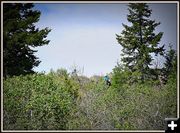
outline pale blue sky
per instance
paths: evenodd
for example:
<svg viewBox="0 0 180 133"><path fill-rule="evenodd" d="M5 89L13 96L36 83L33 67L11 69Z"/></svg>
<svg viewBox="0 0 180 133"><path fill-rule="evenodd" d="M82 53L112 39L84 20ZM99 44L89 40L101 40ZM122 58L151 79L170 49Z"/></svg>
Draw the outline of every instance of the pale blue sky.
<svg viewBox="0 0 180 133"><path fill-rule="evenodd" d="M39 4L35 4L35 9L40 10L41 14L40 21L36 25L41 28L50 27L52 30L47 37L50 41L49 45L44 46L37 48L38 52L36 54L39 58L42 61L38 67L33 70L40 72L42 71L49 72L51 68L55 70L59 68L66 68L70 72L72 67L74 64L82 68L84 67L84 75L89 76L96 74L105 74L111 72L114 67L116 63L120 58L121 46L117 43L115 34L120 34L123 29L122 24L123 23L128 25L126 16L128 13L127 4L72 4ZM176 49L177 31L176 12L176 4L148 4L152 10L152 19L154 19L161 22L161 25L157 28L157 32L160 31L165 32L161 41L162 44L167 44L172 43Z"/></svg>

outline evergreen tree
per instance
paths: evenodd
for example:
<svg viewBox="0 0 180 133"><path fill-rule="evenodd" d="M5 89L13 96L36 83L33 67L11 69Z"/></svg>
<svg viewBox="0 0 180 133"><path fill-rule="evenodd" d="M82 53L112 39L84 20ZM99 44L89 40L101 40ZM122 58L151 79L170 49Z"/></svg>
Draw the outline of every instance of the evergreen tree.
<svg viewBox="0 0 180 133"><path fill-rule="evenodd" d="M163 70L164 76L165 74L167 78L170 74L171 74L175 73L176 75L177 71L177 56L176 51L171 47L173 46L169 45L169 49L165 54L165 61Z"/></svg>
<svg viewBox="0 0 180 133"><path fill-rule="evenodd" d="M33 73L33 67L38 66L40 62L38 59L34 54L37 50L33 50L34 47L41 46L49 43L49 40L44 39L50 31L51 30L47 28L40 30L35 27L35 23L39 21L40 13L41 12L33 9L34 5L29 3L21 4L23 3L6 3L4 4L3 5L3 65L4 77L8 76L24 74Z"/></svg>
<svg viewBox="0 0 180 133"><path fill-rule="evenodd" d="M116 34L118 43L123 47L122 52L123 52L122 57L123 55L122 61L129 70L133 71L131 72L137 71L139 72L141 80L142 80L149 75L149 70L150 70L149 66L150 66L153 59L151 54L159 55L157 54L163 55L164 47L164 45L160 47L158 45L160 41L163 34L164 33L160 32L157 34L154 33L155 29L160 23L155 22L155 20L151 20L150 18L152 10L150 10L147 4L143 3L132 3L128 5L129 14L127 15L127 19L131 24L130 26L123 24L124 29L121 34L122 35L117 35Z"/></svg>

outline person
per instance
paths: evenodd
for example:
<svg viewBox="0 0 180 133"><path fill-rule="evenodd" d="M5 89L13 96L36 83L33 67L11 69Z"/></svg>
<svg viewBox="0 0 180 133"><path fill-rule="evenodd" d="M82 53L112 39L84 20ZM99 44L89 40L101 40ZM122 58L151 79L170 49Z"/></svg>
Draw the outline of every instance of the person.
<svg viewBox="0 0 180 133"><path fill-rule="evenodd" d="M110 79L108 75L106 75L105 74L104 79L106 83L106 85L111 86L111 84Z"/></svg>

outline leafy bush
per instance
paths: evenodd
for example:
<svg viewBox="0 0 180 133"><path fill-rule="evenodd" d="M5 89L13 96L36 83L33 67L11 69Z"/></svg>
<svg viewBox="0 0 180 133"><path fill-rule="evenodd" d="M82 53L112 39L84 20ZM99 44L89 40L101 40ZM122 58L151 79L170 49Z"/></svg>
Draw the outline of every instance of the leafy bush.
<svg viewBox="0 0 180 133"><path fill-rule="evenodd" d="M78 91L80 87L79 81L78 83L76 79L75 81L73 77L72 79L66 69L62 68L60 69L58 69L55 73L52 69L51 71L48 75L51 77L57 86L60 86L70 93L71 97L75 100L78 96Z"/></svg>
<svg viewBox="0 0 180 133"><path fill-rule="evenodd" d="M62 85L56 84L51 76L35 74L33 75L21 76L9 78L4 81L3 96L4 106L3 110L4 114L4 129L65 129L68 118L70 111L73 107L73 97L69 91L66 87Z"/></svg>
<svg viewBox="0 0 180 133"><path fill-rule="evenodd" d="M159 86L159 81L147 80L143 83L139 82L131 82L132 77L136 76L134 81L136 81L139 73L131 73L123 68L118 64L113 71L112 87L110 92L107 92L104 96L105 100L104 100L106 108L110 106L113 103L117 103L112 106L111 110L111 114L108 119L113 118L112 124L114 120L114 125L115 129L147 129L151 130L156 129L162 129L163 131L164 125L164 119L170 117L176 117L177 99L177 87L176 74L172 74L169 78L167 84L163 86Z"/></svg>

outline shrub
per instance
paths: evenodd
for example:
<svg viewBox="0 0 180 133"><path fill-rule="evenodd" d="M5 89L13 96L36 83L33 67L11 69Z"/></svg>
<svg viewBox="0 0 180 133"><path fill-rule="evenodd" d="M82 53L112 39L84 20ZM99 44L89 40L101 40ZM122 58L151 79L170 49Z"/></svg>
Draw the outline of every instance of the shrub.
<svg viewBox="0 0 180 133"><path fill-rule="evenodd" d="M41 74L33 74L35 75L18 76L6 79L3 84L4 85L3 90L3 102L4 108L3 106L4 119L3 117L4 123L4 129L65 129L69 114L70 111L73 107L73 99L71 94L66 88L66 86L61 86L56 84L51 76Z"/></svg>

